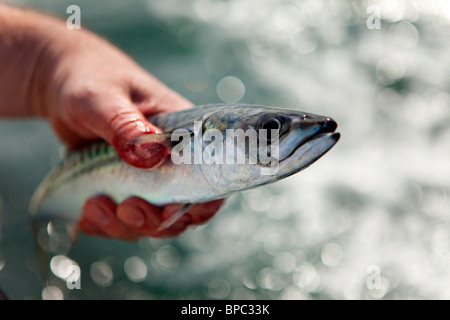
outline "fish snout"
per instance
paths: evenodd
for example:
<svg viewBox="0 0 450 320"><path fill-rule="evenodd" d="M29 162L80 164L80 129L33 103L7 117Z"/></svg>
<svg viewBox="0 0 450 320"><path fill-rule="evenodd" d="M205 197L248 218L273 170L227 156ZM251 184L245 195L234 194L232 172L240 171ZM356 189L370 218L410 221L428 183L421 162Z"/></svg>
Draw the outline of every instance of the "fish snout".
<svg viewBox="0 0 450 320"><path fill-rule="evenodd" d="M319 122L320 128L318 133L330 133L334 132L337 128L337 122L330 118L326 118L326 120L322 121Z"/></svg>

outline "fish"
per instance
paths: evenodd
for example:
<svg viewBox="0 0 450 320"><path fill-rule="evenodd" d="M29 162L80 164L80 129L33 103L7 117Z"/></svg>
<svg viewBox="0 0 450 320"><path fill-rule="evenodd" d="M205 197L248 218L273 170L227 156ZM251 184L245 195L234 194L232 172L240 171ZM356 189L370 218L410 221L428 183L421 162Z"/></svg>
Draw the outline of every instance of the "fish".
<svg viewBox="0 0 450 320"><path fill-rule="evenodd" d="M340 138L340 133L336 132L337 124L332 118L289 109L259 105L243 104L208 104L170 113L158 114L148 117L148 121L161 129L161 133L142 135L134 139L133 143L159 143L165 145L171 152L171 156L156 168L144 169L131 166L122 160L113 147L105 142L93 145L83 150L69 153L42 181L32 197L29 208L32 221L52 221L70 224L75 224L81 215L83 203L90 197L101 194L107 195L118 203L131 196L137 196L157 206L163 206L170 203L185 204L180 210L162 223L160 229L167 228L188 211L192 204L227 198L238 192L252 189L275 182L295 174L308 167L333 147ZM211 150L212 140L198 138L214 128L215 155L226 155L228 161L216 161L217 157L207 163L194 158L199 155L198 150ZM230 130L242 130L239 132L254 132L258 135L258 146L250 145L250 138L242 141L244 147L238 145L237 138L231 144L225 143ZM176 163L174 156L178 150L178 157L185 156L188 161ZM260 141L265 141L266 150L261 149ZM228 156L231 147L236 148L229 158ZM246 160L236 164L237 159Z"/></svg>

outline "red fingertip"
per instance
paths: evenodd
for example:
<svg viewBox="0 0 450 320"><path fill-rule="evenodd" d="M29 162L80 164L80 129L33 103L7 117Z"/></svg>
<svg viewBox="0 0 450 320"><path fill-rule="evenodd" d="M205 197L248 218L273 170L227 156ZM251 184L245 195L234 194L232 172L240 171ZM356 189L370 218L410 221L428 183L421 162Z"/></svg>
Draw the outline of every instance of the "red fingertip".
<svg viewBox="0 0 450 320"><path fill-rule="evenodd" d="M118 145L116 149L120 157L132 166L145 169L155 167L164 162L169 154L169 152L166 147L158 143L149 143L139 144L139 145L127 142Z"/></svg>
<svg viewBox="0 0 450 320"><path fill-rule="evenodd" d="M117 216L119 220L120 220L129 226L133 228L140 228L144 226L146 221L145 217L145 213L143 209L139 208L138 206L130 207L126 208L124 211L124 207L119 206L119 207L117 211Z"/></svg>

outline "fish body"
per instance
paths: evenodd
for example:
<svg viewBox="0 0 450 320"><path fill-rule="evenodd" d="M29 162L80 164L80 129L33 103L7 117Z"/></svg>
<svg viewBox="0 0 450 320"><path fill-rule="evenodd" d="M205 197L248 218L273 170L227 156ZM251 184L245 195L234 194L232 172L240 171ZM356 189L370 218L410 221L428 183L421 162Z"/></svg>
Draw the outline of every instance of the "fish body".
<svg viewBox="0 0 450 320"><path fill-rule="evenodd" d="M114 201L119 202L131 196L138 196L155 205L161 206L171 203L197 203L228 197L236 192L246 190L277 181L298 172L311 164L329 150L339 140L339 133L334 132L337 125L332 119L308 113L264 106L237 104L221 104L200 106L176 112L152 116L148 120L161 129L164 133L145 135L137 138L164 143L173 150L177 142L168 139L174 132L182 130L187 134L183 138L184 143L190 142L189 147L195 155L195 146L205 151L212 141L195 140L197 135L213 128L217 134L223 134L223 150L215 150L216 155L220 151L224 154L228 152L225 141L228 130L245 130L254 129L257 133L262 128L278 131L277 150L268 155L273 162L269 164L260 162L261 152L256 150L257 163L249 163L251 146L244 147L237 145L232 159L236 160L240 156L246 159L246 163L212 163L196 162L193 155L191 163L174 163L170 157L160 167L149 169L142 169L131 166L120 159L113 147L105 143L97 144L79 152L72 153L50 172L37 189L30 203L30 212L34 220L56 220L64 222L76 222L81 214L83 203L90 197L101 194L109 195ZM278 170L267 171L275 161Z"/></svg>

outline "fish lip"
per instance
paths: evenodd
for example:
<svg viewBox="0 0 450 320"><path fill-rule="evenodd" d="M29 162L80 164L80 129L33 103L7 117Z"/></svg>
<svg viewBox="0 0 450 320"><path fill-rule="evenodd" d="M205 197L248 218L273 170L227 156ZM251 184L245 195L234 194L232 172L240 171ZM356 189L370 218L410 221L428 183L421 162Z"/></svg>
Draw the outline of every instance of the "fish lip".
<svg viewBox="0 0 450 320"><path fill-rule="evenodd" d="M337 124L333 119L329 118L327 118L317 133L330 133L335 132L335 131L337 128Z"/></svg>
<svg viewBox="0 0 450 320"><path fill-rule="evenodd" d="M327 118L323 123L323 124L318 131L314 134L308 137L299 143L284 159L280 160L280 162L281 162L288 159L301 147L312 140L319 139L325 136L329 136L335 140L334 145L340 138L340 133L335 131L337 128L337 123L333 120L331 118Z"/></svg>

